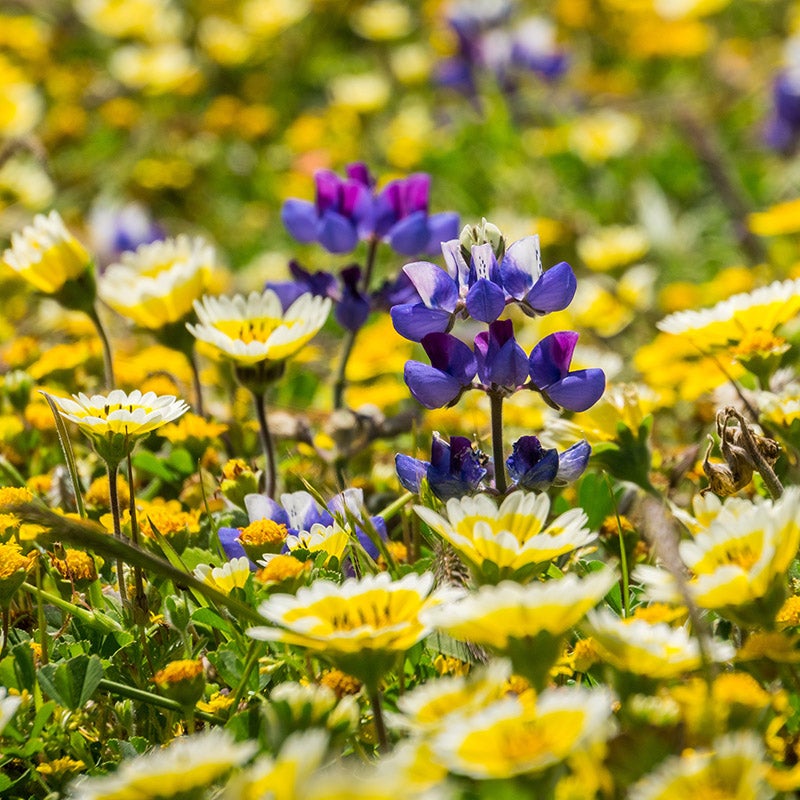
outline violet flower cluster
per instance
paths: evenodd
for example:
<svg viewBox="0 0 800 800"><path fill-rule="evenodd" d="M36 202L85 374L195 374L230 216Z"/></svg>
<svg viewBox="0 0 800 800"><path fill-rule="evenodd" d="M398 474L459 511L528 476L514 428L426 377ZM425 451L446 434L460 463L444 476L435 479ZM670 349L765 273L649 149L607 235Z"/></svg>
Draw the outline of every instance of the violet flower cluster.
<svg viewBox="0 0 800 800"><path fill-rule="evenodd" d="M508 305L517 304L529 316L565 309L574 297L577 282L571 267L563 262L545 271L542 267L538 237L526 237L507 248L499 229L483 220L480 226L464 228L459 239L442 243L445 269L428 262L415 262L403 268L421 299L394 306L390 311L395 328L402 336L421 343L430 363L411 360L405 364L404 379L413 397L426 408L433 409L455 405L466 391L477 390L486 393L492 401L492 461L478 453L464 437L453 437L449 444L435 435L429 462L398 454L395 465L402 485L411 491L418 491L424 479L434 494L442 500L478 491L493 476L496 490L506 492L506 468L511 479L510 488L541 489L575 480L584 471L592 448L583 440L562 453L543 447L536 436L524 436L513 444L512 455L504 461L502 443L502 400L521 390L535 391L553 408L576 412L585 411L598 401L605 389L605 374L600 368L572 369L572 360L579 335L573 331L559 331L544 337L528 354L516 340L511 319L498 319ZM471 345L449 332L458 318L487 323L488 327L474 336Z"/></svg>
<svg viewBox="0 0 800 800"><path fill-rule="evenodd" d="M800 141L800 37L796 36L786 42L784 68L779 72L773 84L773 112L766 124L764 135L766 143L772 148L785 153L793 152Z"/></svg>
<svg viewBox="0 0 800 800"><path fill-rule="evenodd" d="M532 16L515 23L512 20L513 5L509 2L482 4L471 2L458 2L450 6L447 15L447 22L455 35L457 43L456 53L439 64L436 75L438 84L452 88L474 99L478 93L479 76L483 73L492 75L502 90L510 94L515 90L521 73L532 73L546 81L552 81L560 77L568 68L567 52L557 44L554 25L543 16Z"/></svg>
<svg viewBox="0 0 800 800"><path fill-rule="evenodd" d="M365 164L360 162L347 165L344 179L331 170L319 170L314 177L316 190L314 203L294 198L285 201L281 214L284 225L294 238L303 243L317 242L329 252L338 254L351 252L360 240L385 241L397 253L407 256L436 252L441 242L457 235L459 219L454 211L429 215L430 176L423 173L413 174L405 178L392 181L379 192L375 190L376 183Z"/></svg>

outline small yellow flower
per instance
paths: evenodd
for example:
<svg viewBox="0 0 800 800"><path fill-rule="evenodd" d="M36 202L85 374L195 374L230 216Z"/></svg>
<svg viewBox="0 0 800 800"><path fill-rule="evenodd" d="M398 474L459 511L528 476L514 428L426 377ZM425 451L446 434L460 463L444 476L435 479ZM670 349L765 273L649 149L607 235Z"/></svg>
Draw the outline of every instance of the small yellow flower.
<svg viewBox="0 0 800 800"><path fill-rule="evenodd" d="M437 672L441 676L447 675L460 676L464 676L469 674L471 667L469 662L462 661L452 656L446 656L442 654L438 654L433 661L433 665Z"/></svg>
<svg viewBox="0 0 800 800"><path fill-rule="evenodd" d="M203 563L194 569L194 574L206 584L225 594L229 594L232 589L244 587L251 573L249 559L245 556L227 562L220 567L212 567Z"/></svg>
<svg viewBox="0 0 800 800"><path fill-rule="evenodd" d="M751 231L760 236L772 236L800 232L800 198L791 200L774 205L764 211L750 214L747 221Z"/></svg>
<svg viewBox="0 0 800 800"><path fill-rule="evenodd" d="M256 574L258 580L266 584L287 581L297 577L311 568L311 562L302 562L293 556L278 554L264 559L265 566L259 570Z"/></svg>
<svg viewBox="0 0 800 800"><path fill-rule="evenodd" d="M572 655L573 667L576 672L585 673L593 666L600 661L600 656L592 638L588 637L577 640L575 644Z"/></svg>
<svg viewBox="0 0 800 800"><path fill-rule="evenodd" d="M766 660L778 663L796 664L800 662L800 637L776 631L777 632L757 632L751 633L737 653L737 661L755 661Z"/></svg>
<svg viewBox="0 0 800 800"><path fill-rule="evenodd" d="M611 226L581 238L577 244L578 254L590 269L603 272L634 262L646 254L649 248L649 242L646 232L642 229L634 227Z"/></svg>
<svg viewBox="0 0 800 800"><path fill-rule="evenodd" d="M91 258L88 252L78 240L68 232L58 212L52 211L48 216L38 215L34 218L33 224L12 235L12 247L5 251L4 258L5 263L41 291L50 294L58 292L66 282L82 275L90 266Z"/></svg>
<svg viewBox="0 0 800 800"><path fill-rule="evenodd" d="M49 777L62 777L70 774L84 771L87 768L83 761L73 759L69 757L62 757L38 765L36 769L39 774Z"/></svg>
<svg viewBox="0 0 800 800"><path fill-rule="evenodd" d="M80 586L85 586L97 579L97 568L93 557L88 553L79 550L67 549L63 559L56 558L52 559L53 566L65 580L71 581Z"/></svg>
<svg viewBox="0 0 800 800"><path fill-rule="evenodd" d="M94 508L110 510L109 480L107 475L103 475L93 480L86 492L84 498L86 505ZM127 482L120 474L117 478L117 487L118 497L123 498L129 496L129 487Z"/></svg>
<svg viewBox="0 0 800 800"><path fill-rule="evenodd" d="M33 562L30 558L23 556L18 545L14 544L0 544L0 608L8 608L13 596L25 580L27 573Z"/></svg>
<svg viewBox="0 0 800 800"><path fill-rule="evenodd" d="M328 669L320 677L319 681L320 685L325 686L332 690L339 699L347 695L355 695L359 693L362 686L361 682L349 675L337 669Z"/></svg>
<svg viewBox="0 0 800 800"><path fill-rule="evenodd" d="M167 696L185 707L193 707L202 696L205 685L205 679L202 661L186 659L173 661L168 664L154 676L153 681Z"/></svg>
<svg viewBox="0 0 800 800"><path fill-rule="evenodd" d="M246 552L255 554L257 559L265 553L278 553L283 547L286 542L288 534L286 525L267 519L261 519L253 522L241 529L237 541L245 548Z"/></svg>
<svg viewBox="0 0 800 800"><path fill-rule="evenodd" d="M204 441L216 439L228 430L228 425L221 423L216 423L196 414L189 412L175 422L168 424L160 431L160 435L174 444L180 444L192 440Z"/></svg>
<svg viewBox="0 0 800 800"><path fill-rule="evenodd" d="M220 711L228 709L233 703L235 698L233 694L224 694L221 692L216 692L206 701L199 701L195 706L200 710L208 713L215 714Z"/></svg>
<svg viewBox="0 0 800 800"><path fill-rule="evenodd" d="M776 622L780 628L796 627L800 625L800 596L794 595L786 599L786 600L776 616Z"/></svg>

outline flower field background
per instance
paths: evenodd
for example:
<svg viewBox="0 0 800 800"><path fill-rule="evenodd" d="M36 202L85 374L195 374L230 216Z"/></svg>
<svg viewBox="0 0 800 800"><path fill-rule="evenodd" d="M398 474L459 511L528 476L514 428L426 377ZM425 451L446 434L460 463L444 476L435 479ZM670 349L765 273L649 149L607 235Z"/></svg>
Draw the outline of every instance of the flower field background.
<svg viewBox="0 0 800 800"><path fill-rule="evenodd" d="M326 0L5 0L0 6L0 615L0 797L136 800L163 798L598 798L791 798L800 791L800 159L800 4L786 0L460 0L337 2Z"/></svg>

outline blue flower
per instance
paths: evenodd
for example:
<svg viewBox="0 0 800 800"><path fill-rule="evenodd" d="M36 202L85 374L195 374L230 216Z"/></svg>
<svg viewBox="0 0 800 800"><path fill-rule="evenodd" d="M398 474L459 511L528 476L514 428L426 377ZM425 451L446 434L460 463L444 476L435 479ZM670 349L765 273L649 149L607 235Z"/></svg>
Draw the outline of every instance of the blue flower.
<svg viewBox="0 0 800 800"><path fill-rule="evenodd" d="M469 439L459 436L451 437L449 443L440 437L438 433L434 433L432 442L430 462L421 460L402 454L397 455L395 461L396 470L401 483L407 490L418 493L423 478L426 478L433 494L443 501L453 498L459 498L477 491L487 471L484 465L487 459L475 449Z"/></svg>
<svg viewBox="0 0 800 800"><path fill-rule="evenodd" d="M499 320L490 324L488 331L479 333L474 340L477 373L482 385L495 392L501 390L508 394L512 394L527 381L529 370L528 356L514 338L512 320Z"/></svg>
<svg viewBox="0 0 800 800"><path fill-rule="evenodd" d="M559 454L555 448L549 449L543 448L538 438L532 435L520 437L513 445L512 455L505 461L509 475L516 487L534 491L543 491L551 485L564 485L577 479L585 471L591 451L590 445L584 439Z"/></svg>
<svg viewBox="0 0 800 800"><path fill-rule="evenodd" d="M547 402L556 407L562 407L571 411L583 411L591 407L602 395L605 388L605 376L603 370L595 368L571 371L569 369L579 334L572 331L562 331L548 335L535 346L529 358L531 386L539 391Z"/></svg>
<svg viewBox="0 0 800 800"><path fill-rule="evenodd" d="M374 192L375 182L364 163L358 162L347 166L344 180L328 169L315 173L316 195L314 203L293 198L285 201L281 214L285 226L292 236L302 243L317 242L331 253L344 253L352 251L360 240L385 241L399 254L408 256L436 252L441 242L458 234L459 216L452 212L429 215L430 175L418 173L390 182L379 194Z"/></svg>
<svg viewBox="0 0 800 800"><path fill-rule="evenodd" d="M336 495L329 501L326 508L322 507L309 492L301 491L281 494L280 503L262 494L249 494L245 496L245 504L250 522L267 519L286 526L288 534L296 536L300 531L309 531L314 524L329 526L333 524L336 517L352 517L357 520L366 518L362 489L350 488ZM238 541L240 529L221 527L218 532L219 539L227 558L232 559L246 555L242 546ZM357 524L355 533L360 543L373 559L378 559L379 552L369 535ZM369 517L371 525L384 540L387 536L386 525L381 516Z"/></svg>
<svg viewBox="0 0 800 800"><path fill-rule="evenodd" d="M543 271L538 236L528 236L512 244L505 253L500 269L503 287L510 297L517 301L524 312L530 316L541 315L566 309L576 293L577 281L571 266L565 262L560 262L546 271Z"/></svg>
<svg viewBox="0 0 800 800"><path fill-rule="evenodd" d="M414 397L429 410L454 404L464 391L472 387L472 383L477 371L476 359L471 349L457 338L447 333L431 333L423 338L422 345L430 359L431 366L415 361L406 362L404 370L404 379Z"/></svg>

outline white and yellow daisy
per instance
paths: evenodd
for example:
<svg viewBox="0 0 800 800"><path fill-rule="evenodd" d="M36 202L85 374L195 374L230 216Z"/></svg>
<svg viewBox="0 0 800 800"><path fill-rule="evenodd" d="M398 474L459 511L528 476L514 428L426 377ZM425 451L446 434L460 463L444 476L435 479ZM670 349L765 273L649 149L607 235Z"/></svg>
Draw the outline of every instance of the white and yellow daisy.
<svg viewBox="0 0 800 800"><path fill-rule="evenodd" d="M495 586L483 586L456 602L432 608L423 614L424 621L454 638L472 642L510 658L515 672L525 677L536 687L546 680L550 668L558 657L564 636L604 597L617 580L614 570L607 568L590 574L582 579L569 573L560 579L523 585L506 580Z"/></svg>
<svg viewBox="0 0 800 800"><path fill-rule="evenodd" d="M726 346L740 341L755 331L775 331L779 326L796 317L800 309L800 279L773 282L767 286L758 288L750 292L736 294L710 308L697 311L689 310L671 314L657 323L657 327L664 332L687 337L695 342L705 351L715 347Z"/></svg>
<svg viewBox="0 0 800 800"><path fill-rule="evenodd" d="M436 757L454 773L478 779L505 779L516 775L540 772L563 761L572 755L606 739L612 729L610 722L614 698L609 691L599 689L591 690L575 687L544 690L535 700L508 697L480 710L475 714L462 716L437 734L432 741L432 749Z"/></svg>
<svg viewBox="0 0 800 800"><path fill-rule="evenodd" d="M652 623L642 619L622 619L612 612L606 609L590 611L582 627L592 638L593 644L602 660L619 670L656 679L668 679L699 669L702 665L703 656L697 639L684 627L674 628L664 622ZM731 661L735 653L734 647L726 642L714 641L708 643L706 655L715 662Z"/></svg>
<svg viewBox="0 0 800 800"><path fill-rule="evenodd" d="M0 734L12 718L13 718L22 702L21 696L9 696L6 687L0 687Z"/></svg>
<svg viewBox="0 0 800 800"><path fill-rule="evenodd" d="M350 541L351 537L347 530L341 526L337 521L331 525L327 526L315 522L309 531L298 531L296 535L290 535L286 537L285 544L289 551L304 550L314 554L325 552L329 557L328 561L334 557L341 563L346 549Z"/></svg>
<svg viewBox="0 0 800 800"><path fill-rule="evenodd" d="M157 396L153 391L143 394L138 389L128 394L116 388L107 395L95 395L89 397L82 393L68 398L51 397L62 417L77 424L79 428L92 442L96 450L110 465L119 463L132 449L137 440L163 425L175 420L190 409L186 403L172 395Z"/></svg>
<svg viewBox="0 0 800 800"><path fill-rule="evenodd" d="M269 702L265 709L265 714L273 729L288 732L298 729L314 727L325 728L329 733L354 730L359 720L359 706L355 695L346 695L340 699L330 687L319 684L310 684L306 685L292 682L284 682L275 687L270 693Z"/></svg>
<svg viewBox="0 0 800 800"><path fill-rule="evenodd" d="M120 262L110 265L99 282L99 294L102 300L120 314L130 319L140 327L155 330L184 319L191 313L194 303L209 289L215 267L215 255L212 247L198 237L179 236L174 239L143 244L134 252L123 253Z"/></svg>
<svg viewBox="0 0 800 800"><path fill-rule="evenodd" d="M555 558L584 546L595 539L597 535L586 528L587 515L579 508L569 510L546 525L550 502L548 495L517 491L510 494L498 507L490 497L483 495L448 500L445 517L423 506L415 506L415 511L429 527L447 541L467 563L477 580L482 583L496 583L504 579L523 581L529 579Z"/></svg>
<svg viewBox="0 0 800 800"><path fill-rule="evenodd" d="M87 271L91 264L92 260L87 250L67 229L60 215L54 210L47 216L40 214L35 216L32 224L12 234L11 247L5 251L3 259L5 263L40 291L51 294L59 291L67 281L77 278Z"/></svg>
<svg viewBox="0 0 800 800"><path fill-rule="evenodd" d="M250 562L246 555L227 562L218 568L207 564L199 564L194 571L194 575L207 585L225 594L229 594L232 589L244 587L251 573Z"/></svg>
<svg viewBox="0 0 800 800"><path fill-rule="evenodd" d="M320 580L299 589L296 595L276 594L259 607L259 613L277 627L253 627L248 632L253 638L271 641L278 641L307 648L370 686L375 686L380 675L394 664L398 657L430 632L430 626L421 621L422 611L461 594L457 589L433 589L434 576L430 573L419 574L411 573L394 582L386 572L357 579L348 579L341 584Z"/></svg>
<svg viewBox="0 0 800 800"><path fill-rule="evenodd" d="M766 800L776 795L766 781L767 769L763 744L756 733L743 731L726 735L714 741L711 750L687 750L680 756L669 758L655 770L630 788L628 796L631 800L672 800L676 798L736 798L742 800Z"/></svg>
<svg viewBox="0 0 800 800"><path fill-rule="evenodd" d="M255 742L236 743L227 731L216 727L204 732L175 739L163 749L152 750L136 758L122 762L117 771L110 775L79 780L72 785L71 797L75 800L140 800L145 797L169 798L203 792L253 755L258 748Z"/></svg>
<svg viewBox="0 0 800 800"><path fill-rule="evenodd" d="M430 680L399 697L397 703L400 714L389 715L392 722L397 727L423 734L429 734L445 727L453 715L470 714L495 702L508 694L508 681L511 676L511 663L505 659L497 659L482 667L476 668L467 675L450 675Z"/></svg>
<svg viewBox="0 0 800 800"><path fill-rule="evenodd" d="M239 365L248 366L267 361L282 361L292 356L311 340L325 323L331 307L331 299L302 294L284 313L278 295L267 289L263 294L253 292L247 296L237 295L230 297L205 297L193 304L199 320L198 325L186 324L188 328L197 339L212 346L219 355Z"/></svg>

